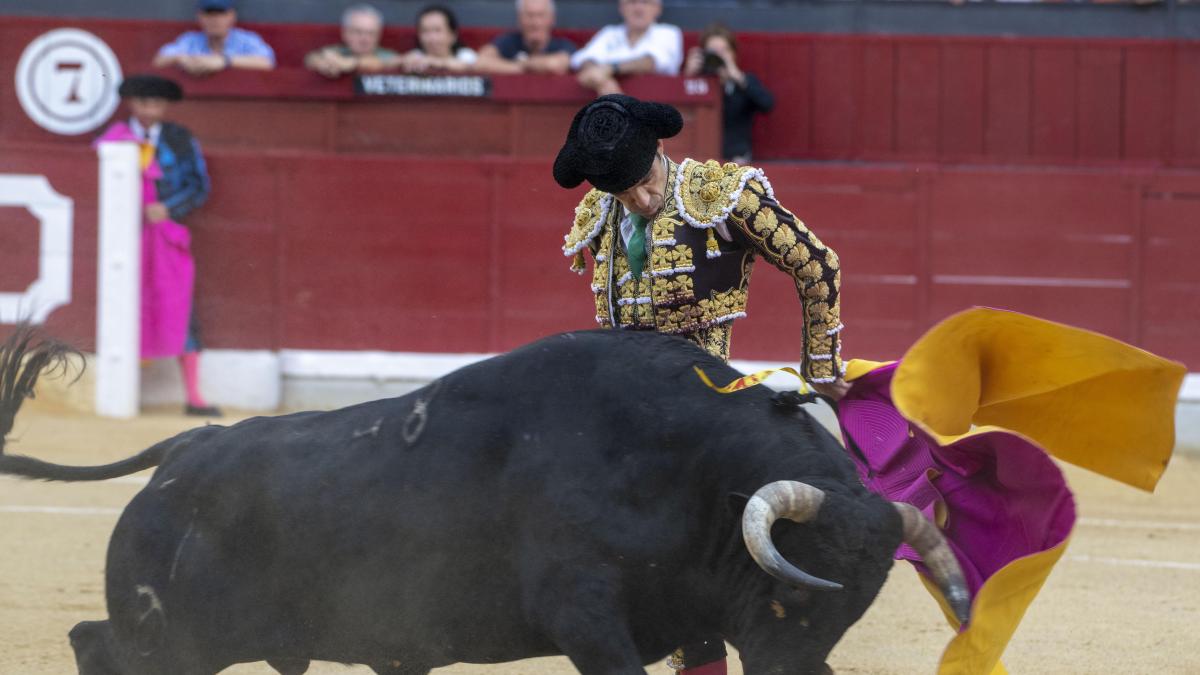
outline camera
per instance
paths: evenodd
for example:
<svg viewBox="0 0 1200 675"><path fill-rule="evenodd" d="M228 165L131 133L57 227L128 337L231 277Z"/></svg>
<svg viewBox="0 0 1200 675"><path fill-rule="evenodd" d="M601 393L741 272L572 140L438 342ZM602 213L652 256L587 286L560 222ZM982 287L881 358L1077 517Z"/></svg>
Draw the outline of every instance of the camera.
<svg viewBox="0 0 1200 675"><path fill-rule="evenodd" d="M706 49L704 53L703 63L701 69L701 74L706 75L716 75L719 69L725 66L725 61L719 55L714 52Z"/></svg>

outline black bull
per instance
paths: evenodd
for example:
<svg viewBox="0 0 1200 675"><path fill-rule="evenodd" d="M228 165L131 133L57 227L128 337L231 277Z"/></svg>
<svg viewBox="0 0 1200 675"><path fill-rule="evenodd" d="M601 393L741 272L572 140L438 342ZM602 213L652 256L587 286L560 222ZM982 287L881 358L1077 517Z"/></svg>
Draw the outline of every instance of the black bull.
<svg viewBox="0 0 1200 675"><path fill-rule="evenodd" d="M283 673L304 673L310 659L367 664L380 673L422 674L453 662L493 663L564 653L584 675L633 675L679 646L719 636L738 648L747 675L822 672L832 647L876 597L903 537L923 553L955 611L965 619L967 598L956 565L936 529L910 508L898 508L864 489L839 443L803 411L780 409L764 387L723 396L704 387L692 369L697 364L718 381L736 378L737 372L682 340L651 333L597 331L557 335L459 370L414 393L328 412L309 412L192 429L122 461L99 467L69 467L0 454L0 473L50 480L99 480L158 466L148 484L126 507L112 535L107 558L107 621L81 623L70 633L81 673L209 675L238 662L266 660ZM41 370L62 359L63 347L33 341L23 329L0 354L0 433L5 434Z"/></svg>

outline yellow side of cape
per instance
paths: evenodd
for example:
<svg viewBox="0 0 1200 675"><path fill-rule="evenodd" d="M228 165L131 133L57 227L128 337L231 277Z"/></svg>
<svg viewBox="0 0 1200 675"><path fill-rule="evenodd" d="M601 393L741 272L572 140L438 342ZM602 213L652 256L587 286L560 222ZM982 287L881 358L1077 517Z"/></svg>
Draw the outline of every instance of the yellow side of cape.
<svg viewBox="0 0 1200 675"><path fill-rule="evenodd" d="M1151 492L1169 461L1174 445L1174 410L1186 367L1097 333L1011 312L976 307L953 316L938 324L912 346L903 358L892 382L892 398L899 412L947 445L976 425L998 427L1024 435L1056 458Z"/></svg>

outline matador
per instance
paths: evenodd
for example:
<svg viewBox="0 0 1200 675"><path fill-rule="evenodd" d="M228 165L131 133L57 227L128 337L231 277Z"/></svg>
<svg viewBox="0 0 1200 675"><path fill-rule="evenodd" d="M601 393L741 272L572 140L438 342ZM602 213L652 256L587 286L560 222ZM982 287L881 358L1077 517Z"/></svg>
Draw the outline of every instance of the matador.
<svg viewBox="0 0 1200 675"><path fill-rule="evenodd" d="M586 273L586 252L593 260L592 287L598 324L609 328L658 331L683 336L717 357L728 361L733 321L746 316L748 284L756 254L793 278L803 309L801 373L819 392L838 400L847 391L840 354L839 261L837 255L778 201L763 170L731 163L685 159L678 164L665 155L662 139L675 136L682 130L683 118L675 107L622 95L605 95L578 111L554 165L554 177L560 186L573 189L586 180L593 188L582 198L562 249L576 272ZM686 645L669 662L686 675L725 675L725 644L716 636L702 644Z"/></svg>
<svg viewBox="0 0 1200 675"><path fill-rule="evenodd" d="M665 155L662 141L681 132L683 120L676 108L623 95L607 95L594 100L577 113L553 167L556 181L564 188L574 188L586 180L593 186L576 208L574 221L563 246L564 254L573 258L572 270L586 272L585 251L594 259L592 282L597 322L604 327L652 330L684 336L719 358L729 360L732 322L746 316L748 286L756 254L793 278L803 307L802 373L811 384L840 385L843 372L840 357L839 259L801 220L779 203L764 172L752 166L685 159L678 164Z"/></svg>

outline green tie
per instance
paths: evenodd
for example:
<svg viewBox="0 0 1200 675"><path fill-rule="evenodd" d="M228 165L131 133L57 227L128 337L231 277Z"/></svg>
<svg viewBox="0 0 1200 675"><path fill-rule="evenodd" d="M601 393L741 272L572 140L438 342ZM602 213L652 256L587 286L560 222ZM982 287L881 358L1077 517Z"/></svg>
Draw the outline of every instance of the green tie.
<svg viewBox="0 0 1200 675"><path fill-rule="evenodd" d="M629 217L634 227L627 246L627 256L632 276L636 283L642 273L646 257L645 242L645 229L646 219L636 214L631 213Z"/></svg>

